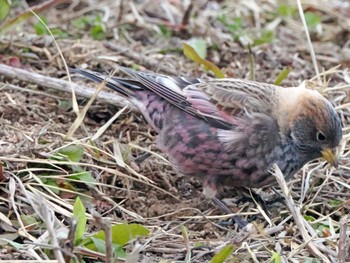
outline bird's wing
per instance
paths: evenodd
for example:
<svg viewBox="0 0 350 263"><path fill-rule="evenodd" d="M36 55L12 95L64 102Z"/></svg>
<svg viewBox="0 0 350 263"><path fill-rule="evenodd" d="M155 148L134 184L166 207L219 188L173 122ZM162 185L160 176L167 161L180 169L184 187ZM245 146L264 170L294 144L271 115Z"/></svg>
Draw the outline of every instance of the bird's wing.
<svg viewBox="0 0 350 263"><path fill-rule="evenodd" d="M238 120L251 113L258 112L264 113L269 115L275 103L275 91L278 87L268 84L262 84L257 82L237 79L226 79L203 81L199 79L192 78L172 77L165 76L135 71L131 69L121 67L121 70L133 77L136 80L145 88L150 90L177 107L206 121L218 128L229 129L236 125ZM117 77L112 79L118 81Z"/></svg>

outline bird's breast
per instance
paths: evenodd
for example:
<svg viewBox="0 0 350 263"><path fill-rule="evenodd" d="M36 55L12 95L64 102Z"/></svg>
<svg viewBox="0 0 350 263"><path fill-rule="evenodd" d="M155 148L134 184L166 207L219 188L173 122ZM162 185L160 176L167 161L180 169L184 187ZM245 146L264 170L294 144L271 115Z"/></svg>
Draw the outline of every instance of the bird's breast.
<svg viewBox="0 0 350 263"><path fill-rule="evenodd" d="M254 188L261 187L275 183L275 179L270 170L274 162L278 165L286 177L290 177L300 168L298 163L296 163L297 157L293 148L280 144L269 145L260 134L250 130L250 127L243 131L245 134L233 149L228 149L218 135L218 129L210 126L210 124L183 111L174 108L167 112L166 120L162 120L163 124L159 132L158 145L163 152L167 154L170 160L178 171L186 176L195 176L204 181L210 180L215 182L218 186L249 187Z"/></svg>

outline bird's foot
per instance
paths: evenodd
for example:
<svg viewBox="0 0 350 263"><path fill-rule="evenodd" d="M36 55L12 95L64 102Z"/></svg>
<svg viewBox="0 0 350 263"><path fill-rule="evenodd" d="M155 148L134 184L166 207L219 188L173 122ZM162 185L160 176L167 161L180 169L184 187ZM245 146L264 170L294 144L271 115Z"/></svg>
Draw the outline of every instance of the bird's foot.
<svg viewBox="0 0 350 263"><path fill-rule="evenodd" d="M237 189L250 196L244 196L237 201L236 203L238 204L245 201L252 201L252 199L254 199L256 203L260 204L264 212L268 215L270 215L270 211L272 206L278 203L284 204L284 197L280 195L280 194L275 188L271 188L276 195L277 196L273 196L273 198L269 200L265 200L258 194L252 190L251 189L243 188L244 187Z"/></svg>
<svg viewBox="0 0 350 263"><path fill-rule="evenodd" d="M260 204L260 205L266 214L269 215L270 213L268 207L268 203L258 194L254 191L253 190L242 187L237 190L239 190L244 193L245 193L250 196L244 196L237 201L236 203L238 204L242 202L248 201L252 201L252 199L254 199L256 203Z"/></svg>
<svg viewBox="0 0 350 263"><path fill-rule="evenodd" d="M275 193L276 197L275 197L270 200L266 201L266 206L268 207L275 204L276 203L286 204L285 203L285 198L273 187L272 186L272 191Z"/></svg>
<svg viewBox="0 0 350 263"><path fill-rule="evenodd" d="M244 229L248 224L248 222L244 220L239 216L238 215L234 215L228 222L227 224L225 222L225 225L230 225L232 224L232 222L236 223L237 225L240 229ZM212 199L215 204L216 205L227 214L231 214L232 212L223 201L222 201L216 197L213 197Z"/></svg>
<svg viewBox="0 0 350 263"><path fill-rule="evenodd" d="M145 152L141 154L134 159L134 160L137 164L141 164L143 162L151 156L151 153L147 152Z"/></svg>
<svg viewBox="0 0 350 263"><path fill-rule="evenodd" d="M223 201L216 197L217 192L216 185L210 182L210 180L208 180L204 182L203 186L203 194L208 198L212 199L213 203L218 207L226 214L232 214L232 212L228 207ZM249 224L239 216L235 215L230 219L231 223L230 224L234 223L233 222L237 224L237 226L241 229L243 229Z"/></svg>

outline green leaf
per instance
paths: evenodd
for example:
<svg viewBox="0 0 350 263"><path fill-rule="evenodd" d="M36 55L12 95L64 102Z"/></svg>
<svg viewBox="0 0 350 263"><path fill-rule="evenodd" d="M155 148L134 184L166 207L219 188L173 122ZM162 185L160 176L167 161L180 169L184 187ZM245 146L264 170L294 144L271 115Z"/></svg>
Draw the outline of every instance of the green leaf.
<svg viewBox="0 0 350 263"><path fill-rule="evenodd" d="M81 246L84 246L88 248L89 249L96 251L98 250L96 248L94 249L91 248L91 246L94 246L94 241L93 243L92 237L87 237L83 239L79 242L80 247Z"/></svg>
<svg viewBox="0 0 350 263"><path fill-rule="evenodd" d="M129 242L131 240L137 237L138 236L144 236L149 234L150 232L148 229L143 226L139 224L130 224L122 223L124 224L119 224L112 226L111 230L112 232L112 240L113 244L117 244L121 246L123 246ZM100 232L96 233L93 237L105 240L105 235L104 231L98 231Z"/></svg>
<svg viewBox="0 0 350 263"><path fill-rule="evenodd" d="M52 28L50 29L52 34L53 36L54 34L54 36L62 39L63 38L68 38L69 36L69 34L67 32L60 28Z"/></svg>
<svg viewBox="0 0 350 263"><path fill-rule="evenodd" d="M33 224L37 224L38 222L36 218L34 217L36 216L26 215L22 214L21 216L20 214L21 219L23 222L25 226L31 225Z"/></svg>
<svg viewBox="0 0 350 263"><path fill-rule="evenodd" d="M79 180L84 183L89 184L87 185L91 185L91 183L95 183L96 181L92 176L90 172L86 171L81 171L81 172L74 174L74 176L70 177L78 180Z"/></svg>
<svg viewBox="0 0 350 263"><path fill-rule="evenodd" d="M124 250L123 247L117 244L113 244L112 247L113 245L113 249L115 256L117 256L119 258L126 258L127 254Z"/></svg>
<svg viewBox="0 0 350 263"><path fill-rule="evenodd" d="M75 162L79 162L82 158L84 152L84 148L82 146L78 145L69 145L59 151L59 153L66 156L70 161Z"/></svg>
<svg viewBox="0 0 350 263"><path fill-rule="evenodd" d="M320 15L316 14L312 12L307 11L304 15L305 15L305 19L308 27L310 28L314 28L319 24L321 23L321 19Z"/></svg>
<svg viewBox="0 0 350 263"><path fill-rule="evenodd" d="M304 219L309 222L312 222L316 220L313 216L305 215L304 214Z"/></svg>
<svg viewBox="0 0 350 263"><path fill-rule="evenodd" d="M267 30L263 30L260 37L255 39L254 40L252 45L255 46L256 46L267 43L271 43L274 39L275 36L273 31Z"/></svg>
<svg viewBox="0 0 350 263"><path fill-rule="evenodd" d="M73 26L74 26L79 29L86 29L87 27L91 27L90 28L89 32L91 37L96 40L102 40L106 38L106 27L101 16L94 16L96 17L90 16L83 16L72 21Z"/></svg>
<svg viewBox="0 0 350 263"><path fill-rule="evenodd" d="M93 39L98 40L102 40L106 38L105 29L105 28L104 24L100 24L93 26L90 30L90 34Z"/></svg>
<svg viewBox="0 0 350 263"><path fill-rule="evenodd" d="M58 106L62 109L68 111L70 109L72 109L72 100L62 99L60 101L59 99L59 103Z"/></svg>
<svg viewBox="0 0 350 263"><path fill-rule="evenodd" d="M210 262L213 263L222 263L234 252L235 248L236 247L232 244L228 244L230 245L227 245L212 258Z"/></svg>
<svg viewBox="0 0 350 263"><path fill-rule="evenodd" d="M40 177L42 182L46 185L49 186L51 191L55 193L55 194L59 194L60 190L58 189L59 187L57 183L57 179L50 178ZM50 187L51 185L53 187Z"/></svg>
<svg viewBox="0 0 350 263"><path fill-rule="evenodd" d="M0 243L5 243L3 242L7 243L13 247L17 250L22 249L23 247L23 245L14 241L4 238L0 238L1 241L4 241Z"/></svg>
<svg viewBox="0 0 350 263"><path fill-rule="evenodd" d="M271 257L271 258L270 262L273 263L282 263L282 259L280 255L276 252L274 252Z"/></svg>
<svg viewBox="0 0 350 263"><path fill-rule="evenodd" d="M96 249L97 250L93 249L91 249L97 252L104 253L106 253L106 245L105 240L100 239L98 238L90 237L90 238L93 242L94 246Z"/></svg>
<svg viewBox="0 0 350 263"><path fill-rule="evenodd" d="M274 83L274 85L280 85L283 81L283 80L287 78L289 73L291 72L291 68L289 67L285 68L284 68L277 77Z"/></svg>
<svg viewBox="0 0 350 263"><path fill-rule="evenodd" d="M336 199L332 199L334 200L329 200L329 204L333 207L337 207L343 203L343 201Z"/></svg>
<svg viewBox="0 0 350 263"><path fill-rule="evenodd" d="M89 237L80 244L80 245L84 246L90 250L105 254L106 252L106 245L105 240L93 237ZM121 246L117 244L112 244L113 251L116 257L121 258L126 258L127 255L122 246Z"/></svg>
<svg viewBox="0 0 350 263"><path fill-rule="evenodd" d="M207 45L205 40L200 38L192 38L186 43L189 44L203 60L204 59L205 59L207 55Z"/></svg>
<svg viewBox="0 0 350 263"><path fill-rule="evenodd" d="M298 9L294 6L289 5L285 4L283 4L278 7L278 11L277 11L280 16L285 17L292 17L295 13L297 10Z"/></svg>
<svg viewBox="0 0 350 263"><path fill-rule="evenodd" d="M86 220L85 208L79 197L77 197L75 203L74 202L73 213L74 219L75 219L77 224L75 233L74 242L75 245L78 245L82 238L85 232L87 219Z"/></svg>
<svg viewBox="0 0 350 263"><path fill-rule="evenodd" d="M45 17L41 16L40 15L41 20L45 23L44 25L41 21L38 21L38 22L34 24L34 27L36 34L40 36L40 35L49 34L49 32L48 32L46 27L45 26L46 23L47 25L47 19Z"/></svg>
<svg viewBox="0 0 350 263"><path fill-rule="evenodd" d="M159 25L159 28L162 35L163 36L166 38L170 38L172 35L172 31L169 29L170 28L164 25Z"/></svg>
<svg viewBox="0 0 350 263"><path fill-rule="evenodd" d="M242 19L243 18L239 17L234 18L232 22L231 21L229 22L226 15L224 14L223 14L219 16L218 19L228 30L232 35L234 39L235 40L239 40L237 39L245 34L245 32L243 24Z"/></svg>
<svg viewBox="0 0 350 263"><path fill-rule="evenodd" d="M8 15L11 7L10 2L9 0L0 0L0 23L5 20L5 19Z"/></svg>
<svg viewBox="0 0 350 263"><path fill-rule="evenodd" d="M234 18L233 22L228 25L231 32L237 34L235 35L240 35L241 31L242 33L243 28L242 17L238 17Z"/></svg>
<svg viewBox="0 0 350 263"><path fill-rule="evenodd" d="M96 15L93 19L93 22L95 25L103 23L102 17L100 15Z"/></svg>
<svg viewBox="0 0 350 263"><path fill-rule="evenodd" d="M185 56L189 59L199 64L204 66L206 70L210 70L219 78L223 78L225 77L224 73L211 62L200 57L194 48L190 45L186 43L183 43L183 51Z"/></svg>
<svg viewBox="0 0 350 263"><path fill-rule="evenodd" d="M113 250L116 256L120 258L126 258L126 254L123 247L127 243L138 236L143 236L148 235L150 231L141 225L137 224L118 224L111 227L112 237L112 244ZM86 238L80 242L80 245L85 247L91 250L96 251L101 253L105 253L106 248L105 241L105 231L100 231L91 237Z"/></svg>
<svg viewBox="0 0 350 263"><path fill-rule="evenodd" d="M72 20L72 25L79 29L85 29L85 27L89 25L91 21L91 18L87 16L84 16L80 17L76 19Z"/></svg>

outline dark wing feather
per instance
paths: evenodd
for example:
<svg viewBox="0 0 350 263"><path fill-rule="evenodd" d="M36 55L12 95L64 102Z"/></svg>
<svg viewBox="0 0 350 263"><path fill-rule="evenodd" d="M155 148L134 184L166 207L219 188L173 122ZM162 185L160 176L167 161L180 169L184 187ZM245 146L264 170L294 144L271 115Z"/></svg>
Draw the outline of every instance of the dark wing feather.
<svg viewBox="0 0 350 263"><path fill-rule="evenodd" d="M173 105L181 109L206 121L215 127L225 129L230 129L233 123L228 122L225 118L221 118L218 113L217 116L208 114L203 114L198 106L200 106L190 101L183 91L187 87L200 83L200 80L192 78L193 79L170 77L146 73L134 71L134 70L127 68L120 67L120 69L141 83L144 88L150 90L161 97L166 100ZM212 108L209 113L214 113L215 106L210 104L208 98L202 100L206 107L201 108Z"/></svg>
<svg viewBox="0 0 350 263"><path fill-rule="evenodd" d="M199 79L192 78L170 77L154 74L135 71L131 69L121 67L121 70L128 74L142 84L146 88L157 94L170 103L189 113L197 116L213 124L218 124L229 129L236 124L237 118L249 112L261 112L269 114L274 106L277 86L245 80L235 79L226 79L203 81Z"/></svg>
<svg viewBox="0 0 350 263"><path fill-rule="evenodd" d="M124 72L132 77L132 79L113 77L109 78L105 76L91 71L80 69L72 69L73 72L77 72L94 81L101 82L106 79L108 87L128 97L133 96L137 90L147 89L153 92L173 105L184 111L208 122L214 127L224 129L230 129L237 125L238 119L249 113L261 112L269 115L275 103L276 91L278 87L268 84L262 84L257 82L237 79L225 79L204 81L194 78L172 77L149 73L135 71L128 68L118 67Z"/></svg>

